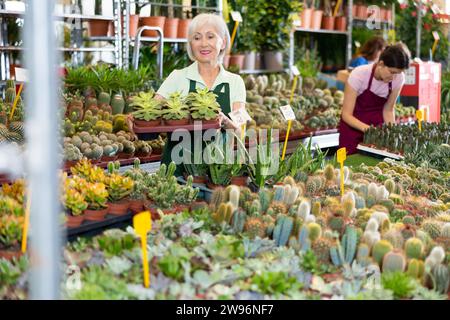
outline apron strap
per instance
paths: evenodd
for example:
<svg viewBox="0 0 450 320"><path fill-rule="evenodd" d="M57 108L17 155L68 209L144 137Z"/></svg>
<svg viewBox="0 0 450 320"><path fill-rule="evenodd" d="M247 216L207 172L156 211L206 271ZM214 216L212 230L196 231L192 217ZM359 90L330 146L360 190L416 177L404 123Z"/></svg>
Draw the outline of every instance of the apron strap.
<svg viewBox="0 0 450 320"><path fill-rule="evenodd" d="M388 85L389 89L388 98L390 96L392 89L392 80L391 83L390 81Z"/></svg>
<svg viewBox="0 0 450 320"><path fill-rule="evenodd" d="M189 92L195 92L196 90L196 81L194 80L190 80L189 88Z"/></svg>
<svg viewBox="0 0 450 320"><path fill-rule="evenodd" d="M374 63L374 65L372 69L371 74L368 85L367 90L370 90L372 83L373 77L374 79L374 74L376 67L376 63Z"/></svg>

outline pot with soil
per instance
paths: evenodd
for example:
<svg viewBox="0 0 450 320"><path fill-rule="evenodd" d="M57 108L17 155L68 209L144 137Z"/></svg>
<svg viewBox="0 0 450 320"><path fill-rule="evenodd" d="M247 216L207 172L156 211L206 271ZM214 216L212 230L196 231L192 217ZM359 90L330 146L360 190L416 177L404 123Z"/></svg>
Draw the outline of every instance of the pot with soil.
<svg viewBox="0 0 450 320"><path fill-rule="evenodd" d="M304 8L301 14L301 27L307 29L311 28L311 25L312 17L314 9L310 8Z"/></svg>
<svg viewBox="0 0 450 320"><path fill-rule="evenodd" d="M190 119L189 118L186 118L182 119L168 119L164 120L165 124L169 126L179 126L186 125L190 123Z"/></svg>
<svg viewBox="0 0 450 320"><path fill-rule="evenodd" d="M67 214L66 219L67 217L66 223L66 227L71 228L77 227L81 225L85 218L84 215L73 216L72 214Z"/></svg>
<svg viewBox="0 0 450 320"><path fill-rule="evenodd" d="M330 30L334 30L335 21L335 17L331 16L324 16L322 19L322 29Z"/></svg>
<svg viewBox="0 0 450 320"><path fill-rule="evenodd" d="M345 16L338 16L340 17L336 17L335 24L335 30L342 31L346 31L347 29L347 21Z"/></svg>
<svg viewBox="0 0 450 320"><path fill-rule="evenodd" d="M162 122L161 119L152 120L146 121L147 120L142 120L134 119L134 122L135 126L145 128L151 127L155 127L160 126Z"/></svg>
<svg viewBox="0 0 450 320"><path fill-rule="evenodd" d="M142 199L130 199L129 205L129 209L134 213L142 212L144 209L144 200Z"/></svg>
<svg viewBox="0 0 450 320"><path fill-rule="evenodd" d="M108 204L109 208L108 213L112 215L118 215L118 216L127 214L129 209L130 203L128 199L122 199L122 200L115 202L109 202Z"/></svg>
<svg viewBox="0 0 450 320"><path fill-rule="evenodd" d="M86 209L84 214L85 216L85 220L90 221L103 221L108 213L108 207L105 208L99 209L98 210L90 209Z"/></svg>
<svg viewBox="0 0 450 320"><path fill-rule="evenodd" d="M242 186L247 186L248 184L248 177L246 176L238 176L236 177L232 177L230 183L231 185Z"/></svg>
<svg viewBox="0 0 450 320"><path fill-rule="evenodd" d="M314 10L311 25L311 29L317 30L320 29L322 21L323 13L323 11L321 10Z"/></svg>
<svg viewBox="0 0 450 320"><path fill-rule="evenodd" d="M229 65L230 67L235 66L236 66L240 69L239 70L243 69L244 65L244 63L245 55L241 54L234 54L230 56Z"/></svg>

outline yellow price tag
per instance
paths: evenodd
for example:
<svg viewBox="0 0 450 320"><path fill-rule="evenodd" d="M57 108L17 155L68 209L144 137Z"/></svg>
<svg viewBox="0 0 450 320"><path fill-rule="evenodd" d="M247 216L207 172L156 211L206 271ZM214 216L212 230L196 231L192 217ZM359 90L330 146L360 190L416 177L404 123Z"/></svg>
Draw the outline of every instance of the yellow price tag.
<svg viewBox="0 0 450 320"><path fill-rule="evenodd" d="M422 131L422 122L424 117L423 114L423 110L417 110L416 113L416 117L418 121L419 132L420 131Z"/></svg>
<svg viewBox="0 0 450 320"><path fill-rule="evenodd" d="M143 263L144 281L144 285L147 289L150 284L149 271L149 267L147 249L147 234L152 228L150 212L146 211L135 215L133 218L133 225L136 233L140 236L141 240L142 257Z"/></svg>
<svg viewBox="0 0 450 320"><path fill-rule="evenodd" d="M346 159L346 148L344 147L337 150L337 160L340 164L340 180L341 196L345 195L344 194L344 162Z"/></svg>

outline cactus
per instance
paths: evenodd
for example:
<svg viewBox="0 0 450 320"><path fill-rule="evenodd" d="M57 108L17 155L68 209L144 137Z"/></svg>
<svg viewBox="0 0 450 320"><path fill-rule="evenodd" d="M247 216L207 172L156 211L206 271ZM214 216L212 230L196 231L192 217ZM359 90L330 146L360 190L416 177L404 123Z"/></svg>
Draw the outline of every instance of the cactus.
<svg viewBox="0 0 450 320"><path fill-rule="evenodd" d="M347 198L343 203L343 207L345 216L348 217L354 212L355 208L355 202L351 198Z"/></svg>
<svg viewBox="0 0 450 320"><path fill-rule="evenodd" d="M420 259L422 255L424 248L423 244L421 240L417 238L410 238L406 241L405 246L405 252L407 257L411 259Z"/></svg>
<svg viewBox="0 0 450 320"><path fill-rule="evenodd" d="M404 244L404 239L401 233L402 232L400 232L396 230L392 229L383 234L383 239L389 241L395 249L402 249Z"/></svg>
<svg viewBox="0 0 450 320"><path fill-rule="evenodd" d="M319 263L324 264L329 264L331 260L330 259L330 249L333 245L332 240L325 238L318 238L312 245L312 249L314 252L316 256Z"/></svg>
<svg viewBox="0 0 450 320"><path fill-rule="evenodd" d="M403 217L402 222L402 223L406 225L410 225L412 226L416 224L415 219L413 216L407 215Z"/></svg>
<svg viewBox="0 0 450 320"><path fill-rule="evenodd" d="M328 164L325 168L324 170L324 174L327 181L330 182L335 180L335 169L332 164Z"/></svg>
<svg viewBox="0 0 450 320"><path fill-rule="evenodd" d="M360 196L356 195L355 198L355 208L357 209L361 209L366 207L366 203L364 198Z"/></svg>
<svg viewBox="0 0 450 320"><path fill-rule="evenodd" d="M394 204L398 205L402 205L404 204L404 200L400 195L396 194L390 194L389 199L390 201L391 199L394 203Z"/></svg>
<svg viewBox="0 0 450 320"><path fill-rule="evenodd" d="M394 203L393 201L389 199L384 199L386 200L381 200L379 203L379 205L383 206L388 209L388 212L392 212L394 209L395 204Z"/></svg>
<svg viewBox="0 0 450 320"><path fill-rule="evenodd" d="M373 197L375 200L377 197L378 186L375 183L371 182L368 186L368 197Z"/></svg>
<svg viewBox="0 0 450 320"><path fill-rule="evenodd" d="M368 245L364 243L361 243L358 247L356 258L357 262L361 265L363 266L367 266L370 264L371 260L369 255L370 253L370 249Z"/></svg>
<svg viewBox="0 0 450 320"><path fill-rule="evenodd" d="M372 208L376 203L376 197L375 197L371 195L369 195L366 199L366 204L367 208Z"/></svg>
<svg viewBox="0 0 450 320"><path fill-rule="evenodd" d="M270 205L269 209L272 209L273 214L276 216L276 215L285 214L287 213L287 209L284 203L280 202L274 202Z"/></svg>
<svg viewBox="0 0 450 320"><path fill-rule="evenodd" d="M316 223L309 223L307 226L309 234L309 238L313 244L321 235L322 231L322 230L320 225Z"/></svg>
<svg viewBox="0 0 450 320"><path fill-rule="evenodd" d="M299 231L298 236L298 240L300 247L300 251L303 252L310 250L311 246L311 241L309 238L309 230L306 226L302 226Z"/></svg>
<svg viewBox="0 0 450 320"><path fill-rule="evenodd" d="M255 238L257 236L262 238L264 237L266 232L266 228L264 224L259 217L249 217L245 223L244 228L244 229L248 234L251 238Z"/></svg>
<svg viewBox="0 0 450 320"><path fill-rule="evenodd" d="M272 200L272 195L270 191L263 189L261 190L260 190L258 195L261 206L261 210L262 212L266 212L269 207Z"/></svg>
<svg viewBox="0 0 450 320"><path fill-rule="evenodd" d="M406 266L406 260L401 250L394 250L385 254L383 258L382 267L383 272L393 272L398 271L402 272L405 270Z"/></svg>
<svg viewBox="0 0 450 320"><path fill-rule="evenodd" d="M431 219L427 219L422 222L421 229L428 233L432 239L435 239L439 237L441 233L442 227L440 222Z"/></svg>
<svg viewBox="0 0 450 320"><path fill-rule="evenodd" d="M296 186L292 186L292 187L289 185L285 187L290 187L284 192L286 192L285 196L284 203L289 206L293 204L297 199L299 195L299 190Z"/></svg>
<svg viewBox="0 0 450 320"><path fill-rule="evenodd" d="M286 185L291 185L292 187L296 186L296 183L292 176L286 176L283 181L283 184Z"/></svg>
<svg viewBox="0 0 450 320"><path fill-rule="evenodd" d="M216 213L214 215L213 213L213 218L216 222L220 223L225 222L229 224L231 220L234 210L234 208L232 204L228 202L229 203L221 203Z"/></svg>
<svg viewBox="0 0 450 320"><path fill-rule="evenodd" d="M283 246L287 244L288 240L293 228L294 221L292 217L282 216L279 220L278 218L274 231L274 239L277 246Z"/></svg>
<svg viewBox="0 0 450 320"><path fill-rule="evenodd" d="M445 223L441 230L441 237L446 238L450 238L450 223Z"/></svg>
<svg viewBox="0 0 450 320"><path fill-rule="evenodd" d="M437 264L439 265L434 266L432 270L432 274L434 279L435 286L435 290L442 294L447 294L449 289L450 281L450 275L449 268L446 266L442 264Z"/></svg>
<svg viewBox="0 0 450 320"><path fill-rule="evenodd" d="M219 187L215 189L212 194L210 204L213 210L214 211L218 209L220 204L224 202L225 201L224 192L224 188L220 187Z"/></svg>
<svg viewBox="0 0 450 320"><path fill-rule="evenodd" d="M386 240L379 240L379 241L375 243L372 249L372 256L377 263L381 266L384 256L384 255L393 250L393 247L391 243Z"/></svg>
<svg viewBox="0 0 450 320"><path fill-rule="evenodd" d="M100 92L97 100L99 105L109 105L111 102L111 97L108 93L104 92Z"/></svg>
<svg viewBox="0 0 450 320"><path fill-rule="evenodd" d="M289 239L288 243L288 247L292 248L296 251L299 251L300 249L300 245L297 239L293 236L292 235Z"/></svg>
<svg viewBox="0 0 450 320"><path fill-rule="evenodd" d="M274 186L274 190L273 201L275 201L282 202L285 196L285 190L283 186Z"/></svg>
<svg viewBox="0 0 450 320"><path fill-rule="evenodd" d="M337 232L341 233L344 229L345 225L345 221L343 217L340 215L335 214L328 217L327 224L330 229Z"/></svg>
<svg viewBox="0 0 450 320"><path fill-rule="evenodd" d="M338 242L337 246L330 248L330 253L333 264L337 266L340 266L344 264L351 264L354 259L356 251L357 243L357 237L356 228L349 226L347 226L344 236L342 238L342 243Z"/></svg>
<svg viewBox="0 0 450 320"><path fill-rule="evenodd" d="M394 193L394 192L396 188L396 183L391 179L387 179L384 183L385 188L386 188L389 193Z"/></svg>
<svg viewBox="0 0 450 320"><path fill-rule="evenodd" d="M229 200L234 207L235 209L239 208L239 201L240 191L239 187L235 186L231 186L231 189L229 195Z"/></svg>
<svg viewBox="0 0 450 320"><path fill-rule="evenodd" d="M248 208L248 212L250 216L259 216L261 212L261 207L258 199L256 199L252 201L250 207Z"/></svg>
<svg viewBox="0 0 450 320"><path fill-rule="evenodd" d="M14 101L16 97L16 92L15 88L7 88L5 91L5 102L8 104L13 104Z"/></svg>
<svg viewBox="0 0 450 320"><path fill-rule="evenodd" d="M318 201L314 202L314 203L312 207L312 214L316 217L320 216L321 212L321 203Z"/></svg>
<svg viewBox="0 0 450 320"><path fill-rule="evenodd" d="M305 221L307 217L310 213L311 209L311 205L309 201L307 200L302 200L302 201L299 206L297 212L297 217L301 218Z"/></svg>
<svg viewBox="0 0 450 320"><path fill-rule="evenodd" d="M442 263L444 261L445 257L445 253L444 249L440 246L435 246L431 251L429 255L425 261L425 265L430 268Z"/></svg>
<svg viewBox="0 0 450 320"><path fill-rule="evenodd" d="M414 278L419 279L423 277L425 269L424 262L420 260L416 259L411 259L408 264L407 273L409 275Z"/></svg>
<svg viewBox="0 0 450 320"><path fill-rule="evenodd" d="M122 95L121 94L117 94L112 97L110 105L111 105L112 113L114 115L118 114L122 114L124 113L125 101Z"/></svg>

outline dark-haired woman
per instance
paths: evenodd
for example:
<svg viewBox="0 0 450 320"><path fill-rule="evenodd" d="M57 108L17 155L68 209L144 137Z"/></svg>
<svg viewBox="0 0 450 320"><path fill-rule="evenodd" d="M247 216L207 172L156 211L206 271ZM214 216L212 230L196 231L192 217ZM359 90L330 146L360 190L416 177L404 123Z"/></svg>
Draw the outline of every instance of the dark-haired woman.
<svg viewBox="0 0 450 320"><path fill-rule="evenodd" d="M394 105L399 95L405 80L404 72L409 66L409 55L402 44L387 47L380 56L379 61L373 64L360 66L353 70L345 86L344 100L339 128L339 146L347 148L347 154L351 154L356 153L358 144L363 140L364 131L372 125L376 126L386 123L395 123Z"/></svg>
<svg viewBox="0 0 450 320"><path fill-rule="evenodd" d="M384 39L380 37L376 36L366 41L359 51L359 55L350 62L349 67L352 69L362 65L370 64L375 62L379 59L381 52L386 48L386 43Z"/></svg>

